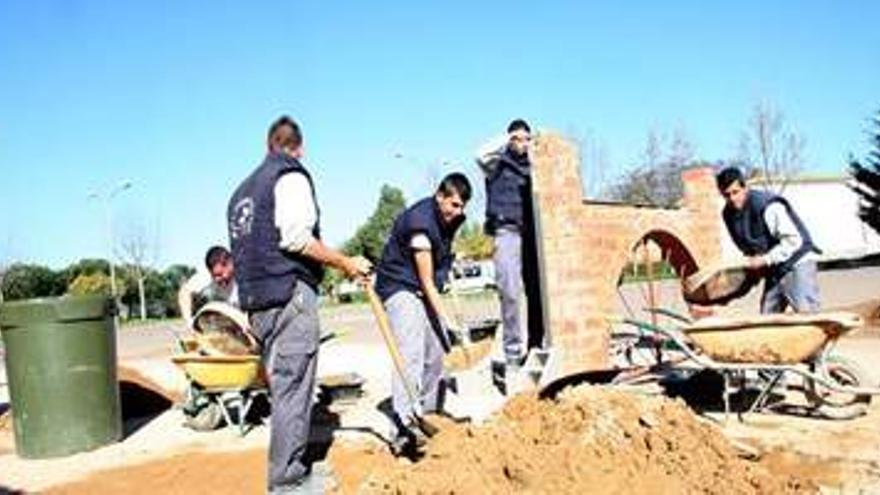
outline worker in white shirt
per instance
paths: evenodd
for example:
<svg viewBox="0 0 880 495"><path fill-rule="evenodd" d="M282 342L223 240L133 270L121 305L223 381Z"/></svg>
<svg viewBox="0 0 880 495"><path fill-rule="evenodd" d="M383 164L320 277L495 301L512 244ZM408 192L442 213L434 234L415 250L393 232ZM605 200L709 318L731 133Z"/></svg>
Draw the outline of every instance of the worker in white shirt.
<svg viewBox="0 0 880 495"><path fill-rule="evenodd" d="M231 250L235 261L240 307L249 314L253 334L260 342L269 379L272 410L270 425L268 484L269 493L324 493L326 479L308 466L306 455L309 434L312 402L315 387L319 339L318 293L326 265L341 271L350 279L362 279L371 271L371 264L363 257L350 257L326 245L321 238L321 211L318 205L312 177L300 161L303 156L303 137L299 126L291 117L283 116L271 125L267 138L268 151L263 161L238 187L229 202L227 216Z"/></svg>
<svg viewBox="0 0 880 495"><path fill-rule="evenodd" d="M726 203L722 215L732 240L745 256L748 268L761 273L764 280L764 292L761 299L761 313L783 313L789 305L795 312L803 313L818 312L820 308L819 292L816 277L817 271L815 255L822 252L814 245L806 226L785 198L767 191L751 189L746 183L742 171L735 167L729 167L722 170L716 177L717 186Z"/></svg>
<svg viewBox="0 0 880 495"><path fill-rule="evenodd" d="M234 265L231 253L228 249L222 246L213 246L207 250L204 263L206 269L200 269L181 286L178 292L178 303L182 317L188 326L192 326L194 312L202 305L208 302L219 301L228 303L234 306L238 306L238 299L237 288L234 277Z"/></svg>

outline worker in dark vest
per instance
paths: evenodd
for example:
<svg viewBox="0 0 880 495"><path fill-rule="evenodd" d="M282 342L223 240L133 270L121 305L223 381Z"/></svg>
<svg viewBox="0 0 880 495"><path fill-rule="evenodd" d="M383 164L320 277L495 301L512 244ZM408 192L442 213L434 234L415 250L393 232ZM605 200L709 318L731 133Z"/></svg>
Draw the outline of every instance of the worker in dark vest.
<svg viewBox="0 0 880 495"><path fill-rule="evenodd" d="M494 239L494 262L503 323L503 347L508 368L517 368L522 364L525 350L543 346L544 334L540 293L538 261L531 187L531 165L528 153L531 139L530 127L525 121L518 119L511 122L503 139L485 144L478 153L477 163L485 173L486 201L485 233ZM523 349L523 331L520 315L520 302L524 285L527 304L527 349Z"/></svg>
<svg viewBox="0 0 880 495"><path fill-rule="evenodd" d="M441 386L444 346L448 346L447 332L456 328L445 309L440 297L440 291L447 279L453 260L452 243L456 232L465 220L464 209L472 194L469 180L462 173L451 173L442 180L435 194L419 201L400 214L395 220L376 272L375 288L386 309L392 329L403 356L406 380L416 389L418 404L412 404L397 374L392 375L392 397L394 430L392 446L396 453L405 452L417 444L418 429L413 427L413 416L442 409L443 392Z"/></svg>
<svg viewBox="0 0 880 495"><path fill-rule="evenodd" d="M821 252L814 244L805 225L786 199L768 191L752 189L747 185L741 170L735 167L729 167L722 170L716 177L717 186L726 203L722 215L728 231L734 243L746 257L746 264L749 269L760 272L764 281L764 290L761 301L761 313L782 313L789 305L796 312L819 312L820 306L817 279L816 254Z"/></svg>
<svg viewBox="0 0 880 495"><path fill-rule="evenodd" d="M318 286L324 276L324 265L335 267L351 278L364 277L372 267L364 258L350 258L327 246L321 241L320 214L311 177L299 161L302 157L302 135L297 124L285 115L271 125L268 135L268 152L262 163L238 187L230 200L227 213L230 244L236 269L235 276L241 308L249 313L253 334L261 344L264 362L268 372L272 407L269 454L268 485L270 494L307 490L323 494L322 477L311 476L304 460L310 426L311 403L314 392L319 338L317 303Z"/></svg>

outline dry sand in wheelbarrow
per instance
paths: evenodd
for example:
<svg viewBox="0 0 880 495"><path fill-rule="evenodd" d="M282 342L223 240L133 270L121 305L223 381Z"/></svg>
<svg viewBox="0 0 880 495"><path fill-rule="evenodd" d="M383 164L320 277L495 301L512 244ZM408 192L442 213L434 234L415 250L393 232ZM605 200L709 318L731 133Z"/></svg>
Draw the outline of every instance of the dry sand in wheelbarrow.
<svg viewBox="0 0 880 495"><path fill-rule="evenodd" d="M482 425L447 424L429 443L424 457L416 463L392 458L385 449L374 445L336 442L327 456L340 482L336 493L451 493L461 494L516 493L700 494L815 493L818 488L809 481L768 472L762 465L741 458L728 440L713 426L702 422L681 402L659 397L645 397L594 387L582 387L564 392L556 401L540 401L532 394L514 397L499 414Z"/></svg>

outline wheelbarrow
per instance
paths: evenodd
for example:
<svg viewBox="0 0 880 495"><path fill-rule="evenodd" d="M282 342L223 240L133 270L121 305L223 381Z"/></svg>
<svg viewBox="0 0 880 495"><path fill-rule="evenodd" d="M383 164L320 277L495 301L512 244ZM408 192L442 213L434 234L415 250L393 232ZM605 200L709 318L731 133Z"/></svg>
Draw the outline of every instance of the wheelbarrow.
<svg viewBox="0 0 880 495"><path fill-rule="evenodd" d="M207 431L216 429L225 421L228 426L236 426L239 434L243 436L247 431L246 418L258 397L269 398L266 375L259 353L259 346L255 338L250 334L247 316L235 307L224 303L213 302L205 305L196 313L193 324L194 338L178 340L182 352L172 357L172 361L184 372L188 382L186 397L183 409L186 426L198 431Z"/></svg>
<svg viewBox="0 0 880 495"><path fill-rule="evenodd" d="M852 313L834 313L762 315L745 318L728 318L712 317L692 322L688 318L663 310L654 310L681 322L676 326L659 325L628 318L617 318L617 322L633 326L645 335L662 339L668 352L677 356L653 367L652 371L665 370L713 370L723 376L724 386L723 395L725 418L730 414L730 393L736 389L733 384L746 385L745 372L756 372L761 378L758 395L745 414L764 409L772 391L789 376L800 376L804 382L803 390L808 404L822 416L833 419L850 419L865 413L873 396L880 394L880 388L869 386L870 377L856 363L832 352L840 337L862 326L862 318Z"/></svg>
<svg viewBox="0 0 880 495"><path fill-rule="evenodd" d="M246 418L256 398L267 395L266 379L260 357L255 355L237 356L215 356L191 352L173 356L172 361L182 369L188 380L187 397L184 405L185 425L199 431L215 430L225 420L227 425L236 425L240 436L246 434ZM237 421L233 421L232 412L237 412Z"/></svg>
<svg viewBox="0 0 880 495"><path fill-rule="evenodd" d="M261 359L259 343L251 334L247 316L235 307L222 302L212 302L203 306L195 315L193 327L194 338L177 338L182 352L172 357L172 361L184 372L188 382L184 408L185 425L197 431L210 431L216 429L224 422L230 426L236 426L240 435L244 436L248 432L247 415L258 400L269 401L268 378ZM320 336L319 343L323 344L342 335L336 332L327 332Z"/></svg>

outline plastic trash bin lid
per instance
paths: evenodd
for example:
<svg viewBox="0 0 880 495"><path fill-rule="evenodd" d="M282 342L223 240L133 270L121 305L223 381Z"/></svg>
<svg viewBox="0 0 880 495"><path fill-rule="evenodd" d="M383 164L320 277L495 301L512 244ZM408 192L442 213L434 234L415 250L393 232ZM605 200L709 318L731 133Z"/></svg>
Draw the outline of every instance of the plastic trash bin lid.
<svg viewBox="0 0 880 495"><path fill-rule="evenodd" d="M112 314L112 302L108 297L102 296L90 295L88 296L68 296L32 299L5 302L0 305L0 328L10 328L28 326L41 323L89 320L101 319Z"/></svg>

